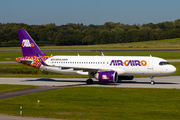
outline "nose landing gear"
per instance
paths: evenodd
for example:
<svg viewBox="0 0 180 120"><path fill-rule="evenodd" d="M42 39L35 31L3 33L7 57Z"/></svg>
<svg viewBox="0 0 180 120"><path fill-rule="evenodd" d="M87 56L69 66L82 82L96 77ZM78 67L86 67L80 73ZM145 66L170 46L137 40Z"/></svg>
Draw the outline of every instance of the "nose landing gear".
<svg viewBox="0 0 180 120"><path fill-rule="evenodd" d="M150 76L151 81L151 85L154 85L155 83L154 79L153 81L154 76Z"/></svg>

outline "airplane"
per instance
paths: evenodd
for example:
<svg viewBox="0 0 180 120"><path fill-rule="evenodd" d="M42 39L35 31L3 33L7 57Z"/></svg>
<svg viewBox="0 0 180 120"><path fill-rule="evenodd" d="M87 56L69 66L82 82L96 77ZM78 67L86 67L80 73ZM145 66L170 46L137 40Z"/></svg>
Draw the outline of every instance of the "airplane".
<svg viewBox="0 0 180 120"><path fill-rule="evenodd" d="M136 76L150 76L151 81L150 83L151 85L155 84L155 81L153 80L154 76L158 76L171 74L175 72L176 68L172 65L167 62L167 60L161 58L149 56L105 56L101 51L101 56L78 56L80 55L74 56L59 56L47 55L42 52L34 41L25 29L18 29L18 33L20 41L23 57L19 57L14 60L19 63L20 63L40 69L44 71L47 71L55 73L64 74L68 74L85 75L90 77L86 81L87 84L93 84L93 79L91 78L94 78L100 82L107 83L115 83L119 80L133 80L135 75Z"/></svg>

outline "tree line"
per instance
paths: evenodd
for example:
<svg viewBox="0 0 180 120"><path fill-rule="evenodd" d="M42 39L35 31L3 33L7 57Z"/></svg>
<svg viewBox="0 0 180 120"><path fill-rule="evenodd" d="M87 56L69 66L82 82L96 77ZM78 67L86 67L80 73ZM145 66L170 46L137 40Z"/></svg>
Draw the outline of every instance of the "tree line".
<svg viewBox="0 0 180 120"><path fill-rule="evenodd" d="M174 21L168 21L155 24L151 23L141 25L139 24L130 25L121 23L106 22L104 25L95 25L91 24L87 26L88 25L69 23L65 25L58 26L54 23L39 25L30 25L22 23L0 23L0 46L3 47L15 46L19 46L19 40L18 36L17 29L26 29L27 31L39 46L50 46L54 45L58 46L71 45L89 45L100 44L119 43L123 43L136 42L153 40L157 40L175 38L180 38L180 19L178 19Z"/></svg>

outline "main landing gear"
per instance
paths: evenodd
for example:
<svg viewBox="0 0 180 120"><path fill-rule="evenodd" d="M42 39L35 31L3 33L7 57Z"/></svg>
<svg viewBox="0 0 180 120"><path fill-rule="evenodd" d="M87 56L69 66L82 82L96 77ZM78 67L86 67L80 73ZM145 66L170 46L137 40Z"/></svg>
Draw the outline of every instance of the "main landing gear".
<svg viewBox="0 0 180 120"><path fill-rule="evenodd" d="M90 79L87 79L86 83L89 84L93 84L93 80L90 78L93 78L95 74L95 72L88 72L89 78Z"/></svg>
<svg viewBox="0 0 180 120"><path fill-rule="evenodd" d="M91 79L87 79L86 83L89 84L93 84L93 80Z"/></svg>
<svg viewBox="0 0 180 120"><path fill-rule="evenodd" d="M154 79L153 81L154 76L150 76L151 81L151 85L154 85L155 83Z"/></svg>

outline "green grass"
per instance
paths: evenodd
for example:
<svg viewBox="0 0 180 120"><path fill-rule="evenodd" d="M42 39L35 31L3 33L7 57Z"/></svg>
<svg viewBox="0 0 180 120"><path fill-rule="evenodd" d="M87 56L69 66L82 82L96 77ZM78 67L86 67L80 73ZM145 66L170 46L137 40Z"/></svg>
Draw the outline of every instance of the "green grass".
<svg viewBox="0 0 180 120"><path fill-rule="evenodd" d="M50 118L73 119L83 120L85 119L90 120L94 119L95 120L103 119L122 120L132 119L133 120L142 120L146 119L151 120L168 120L170 119L179 120L180 116L180 106L179 102L180 98L179 91L178 89L153 89L123 88L118 88L96 87L73 87L71 88L67 88L63 89L44 92L6 99L0 100L0 113L14 115L19 115L19 107L22 106L23 108L23 116L43 117ZM37 107L37 100L41 101Z"/></svg>
<svg viewBox="0 0 180 120"><path fill-rule="evenodd" d="M30 85L11 85L7 84L9 85L4 84L2 85L0 85L0 93L10 91L22 89L30 88L34 88L36 86Z"/></svg>
<svg viewBox="0 0 180 120"><path fill-rule="evenodd" d="M125 51L122 52L118 51L120 52L104 52L103 51L104 55L109 56L147 56L151 55L155 57L160 57L166 59L180 59L180 51L127 51L129 52ZM82 56L84 55L88 56L88 55L92 56L96 56L96 55L100 56L100 52L51 52L53 53L49 52L44 53L48 55L49 55L53 54L51 55L76 55L78 54ZM0 51L0 61L11 61L18 57L22 57L22 53L10 53L12 52L2 53Z"/></svg>
<svg viewBox="0 0 180 120"><path fill-rule="evenodd" d="M175 76L180 75L180 63L178 62L171 62L172 65L176 67L176 72L172 74L168 75L169 76Z"/></svg>
<svg viewBox="0 0 180 120"><path fill-rule="evenodd" d="M21 64L15 63L17 64L11 63L8 63L4 64L0 64L0 77L33 77L37 78L35 77L50 78L88 78L88 76L74 75L65 75L57 74L49 72L39 70L39 69L28 66ZM178 70L174 73L167 76L175 76L180 75L180 62L172 62L171 64L175 66L177 69ZM140 77L139 75L138 77Z"/></svg>
<svg viewBox="0 0 180 120"><path fill-rule="evenodd" d="M180 38L176 38L172 39L157 40L151 41L138 42L126 43L122 43L110 44L94 45L85 45L69 46L40 46L40 49L43 50L91 50L108 49L173 49L177 48L175 49L180 49ZM19 50L21 49L20 46L18 47L1 47L0 50Z"/></svg>

